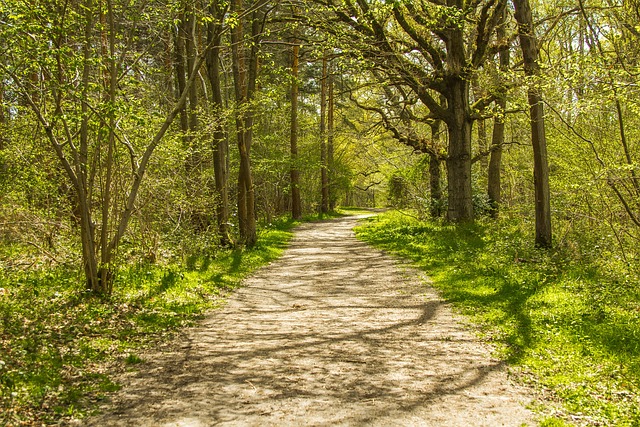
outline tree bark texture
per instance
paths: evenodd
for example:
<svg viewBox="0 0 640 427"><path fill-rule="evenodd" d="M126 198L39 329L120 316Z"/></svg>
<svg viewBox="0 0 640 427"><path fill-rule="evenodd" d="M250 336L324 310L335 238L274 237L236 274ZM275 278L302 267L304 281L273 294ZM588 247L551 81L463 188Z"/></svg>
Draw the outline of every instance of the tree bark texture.
<svg viewBox="0 0 640 427"><path fill-rule="evenodd" d="M543 104L541 95L535 79L528 90L528 100L530 108L530 115L532 142L534 158L535 213L536 225L535 244L539 247L548 248L552 246L552 237L548 161ZM538 61L538 53L537 42L534 31L531 8L528 0L514 0L515 14L523 57L526 76L532 79L539 77L540 71Z"/></svg>
<svg viewBox="0 0 640 427"><path fill-rule="evenodd" d="M502 200L501 195L501 175L502 149L504 142L505 125L504 118L507 103L505 89L503 89L503 93L497 98L496 103L498 114L494 120L492 135L491 150L488 171L487 193L490 209L489 214L494 218L498 217ZM508 44L499 51L499 68L501 72L507 72L510 65L510 55ZM499 42L506 41L506 34L503 21L497 28L497 37ZM506 18L506 10L504 15Z"/></svg>
<svg viewBox="0 0 640 427"><path fill-rule="evenodd" d="M328 75L328 97L327 120L327 194L329 205L329 210L334 210L336 202L334 191L334 123L335 103L334 94L334 77L329 66Z"/></svg>
<svg viewBox="0 0 640 427"><path fill-rule="evenodd" d="M448 156L446 161L448 184L448 201L447 220L453 222L473 221L473 210L471 176L471 143L472 123L469 104L469 83L462 78L452 77L449 83L449 89L446 94L448 113L446 123L448 127Z"/></svg>
<svg viewBox="0 0 640 427"><path fill-rule="evenodd" d="M216 21L209 24L207 38L211 49L207 56L207 74L211 87L211 108L216 118L213 129L212 142L214 177L216 194L218 199L215 205L217 228L221 246L227 246L231 244L229 225L228 177L227 160L228 155L227 134L223 122L222 113L224 109L222 91L220 62L221 36L222 26ZM221 16L223 12L218 8L218 2L213 1L210 7L210 13L217 18Z"/></svg>
<svg viewBox="0 0 640 427"><path fill-rule="evenodd" d="M243 38L243 26L241 22L231 31L234 82L236 101L236 111L237 141L240 157L238 180L238 215L240 238L240 243L250 247L256 243L257 237L255 211L255 200L250 158L250 153L252 138L253 114L251 106L251 102L257 78L257 49L260 24L258 13L254 11L251 25L252 45L248 60L248 72L247 67L246 49ZM241 0L234 0L232 3L233 11L240 12L242 5Z"/></svg>
<svg viewBox="0 0 640 427"><path fill-rule="evenodd" d="M487 131L486 120L480 117L477 121L477 133L478 151L480 154L479 162L480 166L480 173L485 174L488 169L489 161L489 157L488 148L489 148ZM486 97L486 92L481 86L478 81L477 76L474 76L472 84L474 98L474 102Z"/></svg>
<svg viewBox="0 0 640 427"><path fill-rule="evenodd" d="M494 119L492 135L492 147L488 170L488 176L487 191L490 213L493 218L498 218L501 200L501 172L502 146L504 142L504 129L505 131L504 117L500 116ZM506 105L506 100L502 98L495 102L503 112Z"/></svg>
<svg viewBox="0 0 640 427"><path fill-rule="evenodd" d="M113 189L112 187L114 163L115 137L116 119L114 106L109 113L109 124L107 140L107 155L105 167L106 173L102 197L102 220L100 242L100 248L101 252L100 259L99 275L100 293L108 295L112 294L113 282L112 249L109 245L110 239L110 217L112 194ZM108 79L104 79L107 85L105 92L107 93L106 100L110 104L115 104L118 78L115 48L116 38L113 5L111 0L107 0L108 55Z"/></svg>
<svg viewBox="0 0 640 427"><path fill-rule="evenodd" d="M78 161L74 165L75 173L71 172L76 178L74 182L77 194L81 221L81 235L83 258L87 290L98 294L102 292L98 269L98 261L96 248L95 227L93 220L90 188L88 184L87 175L89 127L89 115L88 102L82 102L82 119L80 128ZM86 14L85 37L83 49L83 56L82 97L84 101L88 100L88 90L90 81L92 54L91 47L93 42L94 16L94 6L92 0L88 0L84 3ZM65 157L61 149L57 149L57 153L61 160Z"/></svg>
<svg viewBox="0 0 640 427"><path fill-rule="evenodd" d="M440 165L441 161L438 155L434 152L429 152L429 172L430 194L430 215L434 218L441 217L442 215L443 206L441 182L441 169ZM430 124L432 143L435 148L439 146L441 120L435 120Z"/></svg>
<svg viewBox="0 0 640 427"><path fill-rule="evenodd" d="M185 38L186 28L186 18L184 13L182 13L176 29L174 40L175 69L176 83L176 98L179 98L186 88L187 74L186 61L185 57L186 53ZM179 114L180 118L180 127L183 134L183 140L185 144L189 144L189 120L186 102L180 110Z"/></svg>

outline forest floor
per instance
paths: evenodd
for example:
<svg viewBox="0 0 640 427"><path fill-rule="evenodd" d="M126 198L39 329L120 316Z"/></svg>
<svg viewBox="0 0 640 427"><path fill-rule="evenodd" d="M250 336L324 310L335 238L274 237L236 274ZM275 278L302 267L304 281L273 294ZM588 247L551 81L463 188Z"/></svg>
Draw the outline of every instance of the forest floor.
<svg viewBox="0 0 640 427"><path fill-rule="evenodd" d="M428 278L393 258L357 240L352 231L358 217L350 217L305 224L295 229L295 236L283 257L257 272L229 300L223 308L213 311L196 326L185 330L176 339L141 356L144 361L115 379L124 386L101 409L102 414L83 420L86 426L193 426L226 425L259 426L267 425L432 426L509 426L536 425L534 415L523 406L534 399L532 393L512 382L504 365L491 356L491 349L477 339L472 329L428 285Z"/></svg>

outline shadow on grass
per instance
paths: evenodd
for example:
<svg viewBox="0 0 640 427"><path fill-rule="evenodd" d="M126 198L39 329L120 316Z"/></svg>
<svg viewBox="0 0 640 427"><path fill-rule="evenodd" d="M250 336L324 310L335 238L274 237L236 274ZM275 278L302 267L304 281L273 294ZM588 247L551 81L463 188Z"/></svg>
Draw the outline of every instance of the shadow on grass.
<svg viewBox="0 0 640 427"><path fill-rule="evenodd" d="M258 245L251 249L221 249L213 255L194 254L186 258L183 264L157 265L144 262L122 266L117 273L112 297L100 298L82 290L82 276L76 269L62 268L33 273L18 272L0 275L0 397L0 426L11 416L11 423L18 424L33 413L45 424L57 424L63 416L79 415L92 405L88 401L113 387L101 370L101 363L122 358L123 352L149 345L167 336L181 326L199 318L204 311L216 305L224 292L239 285L243 278L279 256L292 234L288 231L297 223L283 218L260 232Z"/></svg>
<svg viewBox="0 0 640 427"><path fill-rule="evenodd" d="M550 252L535 249L527 234L531 231L520 222L510 221L449 226L431 222L423 222L391 212L357 229L358 236L362 239L412 261L432 278L432 285L441 291L443 296L480 324L489 339L500 344L501 357L509 363L522 366L535 378L535 382L554 392L570 413L578 412L602 421L604 425L640 425L640 404L629 396L637 396L640 388L640 295L635 280L620 281L620 276L627 278L629 273L617 271L599 258L582 257L574 259L575 252L558 248Z"/></svg>
<svg viewBox="0 0 640 427"><path fill-rule="evenodd" d="M466 224L457 226L425 223L398 223L381 225L372 220L369 225L359 229L358 234L361 238L411 261L436 279L434 285L442 291L444 298L462 308L466 314L492 317L492 323L497 324L503 332L501 339L508 345L508 362L517 362L525 350L533 345L534 336L530 314L533 297L543 289L540 283L514 279L508 272L496 265L488 266L482 262L487 256L487 247L486 230L479 224Z"/></svg>

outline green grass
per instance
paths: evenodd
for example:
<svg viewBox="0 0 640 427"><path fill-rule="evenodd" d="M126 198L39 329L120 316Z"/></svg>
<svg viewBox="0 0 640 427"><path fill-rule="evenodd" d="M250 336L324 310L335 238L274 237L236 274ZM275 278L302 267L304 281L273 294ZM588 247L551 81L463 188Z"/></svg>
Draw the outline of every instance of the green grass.
<svg viewBox="0 0 640 427"><path fill-rule="evenodd" d="M363 215L370 214L375 210L371 209L356 207L342 207L342 206L337 209L338 213L342 215Z"/></svg>
<svg viewBox="0 0 640 427"><path fill-rule="evenodd" d="M164 266L145 264L128 265L118 270L113 295L108 299L101 299L82 291L82 278L77 271L61 268L24 272L0 271L0 425L55 424L73 417L82 417L110 392L119 389L109 372L143 362L138 352L160 341L169 339L179 328L193 323L207 311L221 305L227 295L241 283L242 279L260 267L280 256L292 234L289 230L297 223L287 220L280 220L260 230L258 243L253 249L219 250L209 256L194 254L185 258L183 262Z"/></svg>
<svg viewBox="0 0 640 427"><path fill-rule="evenodd" d="M369 220L357 229L357 237L410 260L427 272L443 296L479 325L483 338L496 344L498 355L521 372L521 378L543 392L546 397L537 409L547 417L542 425L557 426L569 421L582 425L639 426L640 421L640 295L636 280L607 261L586 257L576 259L575 254L562 249L546 252L533 248L526 226L520 221L483 222L454 226L433 222L422 222L408 216L390 212ZM552 411L551 402L560 402Z"/></svg>

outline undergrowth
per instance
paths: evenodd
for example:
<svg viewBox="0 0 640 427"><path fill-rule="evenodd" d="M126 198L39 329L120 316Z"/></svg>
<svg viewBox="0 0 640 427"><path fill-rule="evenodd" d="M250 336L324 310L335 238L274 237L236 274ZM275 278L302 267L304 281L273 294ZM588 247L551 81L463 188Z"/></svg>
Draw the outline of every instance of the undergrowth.
<svg viewBox="0 0 640 427"><path fill-rule="evenodd" d="M480 326L483 337L496 345L498 355L521 372L521 377L544 395L536 409L543 414L543 425L553 426L569 424L586 425L640 426L640 295L636 275L629 268L601 255L601 251L583 252L579 256L566 245L549 252L533 248L527 226L520 220L505 220L453 226L436 222L422 221L393 211L368 220L356 230L359 238L411 260L428 274L445 299L451 302Z"/></svg>
<svg viewBox="0 0 640 427"><path fill-rule="evenodd" d="M113 295L107 299L95 297L83 291L81 273L68 267L54 267L37 270L0 271L0 425L41 425L56 424L72 418L81 418L110 392L120 388L112 379L112 372L144 361L140 354L143 349L168 338L179 328L193 323L206 311L223 303L225 295L238 286L242 279L259 267L279 257L291 236L289 229L295 224L291 221L281 221L262 227L256 247L249 249L220 249L208 255L192 254L166 265L144 263L122 266L117 273Z"/></svg>

